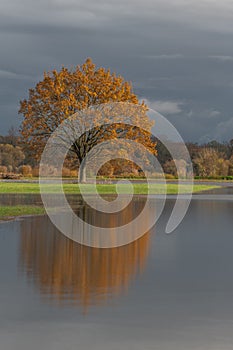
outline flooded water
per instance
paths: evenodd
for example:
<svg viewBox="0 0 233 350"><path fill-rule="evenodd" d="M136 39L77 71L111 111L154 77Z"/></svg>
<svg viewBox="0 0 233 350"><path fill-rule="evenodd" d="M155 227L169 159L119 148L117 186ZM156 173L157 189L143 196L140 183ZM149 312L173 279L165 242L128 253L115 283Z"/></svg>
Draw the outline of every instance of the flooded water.
<svg viewBox="0 0 233 350"><path fill-rule="evenodd" d="M107 249L90 248L71 241L55 229L46 216L31 217L20 220L2 223L0 227L0 348L4 350L39 350L43 349L60 350L120 350L155 350L188 350L231 350L233 342L233 231L233 201L204 199L197 197L192 202L187 215L182 223L172 235L164 235L164 229L174 203L174 198L168 199L164 212L155 227L138 240L122 247ZM1 204L41 203L39 196L8 196L1 196ZM132 217L142 210L144 203L143 197L137 197L127 211L125 218ZM111 227L120 219L109 214L105 219L105 227ZM79 197L78 204L80 213L87 209ZM97 225L104 219L93 219ZM233 194L232 190L226 189L226 193Z"/></svg>

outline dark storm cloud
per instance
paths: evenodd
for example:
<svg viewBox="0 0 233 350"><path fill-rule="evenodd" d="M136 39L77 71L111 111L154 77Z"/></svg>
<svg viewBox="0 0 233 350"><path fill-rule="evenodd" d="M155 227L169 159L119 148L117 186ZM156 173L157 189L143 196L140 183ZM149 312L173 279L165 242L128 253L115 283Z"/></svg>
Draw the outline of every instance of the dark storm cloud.
<svg viewBox="0 0 233 350"><path fill-rule="evenodd" d="M108 67L132 81L136 93L153 107L165 115L175 125L186 140L206 140L214 138L225 139L233 138L232 117L233 69L233 5L232 1L199 0L139 1L92 1L58 0L48 1L10 0L4 4L0 4L0 93L1 117L0 133L4 133L13 124L19 124L20 118L17 114L19 100L26 97L28 89L33 86L42 77L43 71L58 68L62 65L70 66L82 63L88 56L92 57L97 65Z"/></svg>

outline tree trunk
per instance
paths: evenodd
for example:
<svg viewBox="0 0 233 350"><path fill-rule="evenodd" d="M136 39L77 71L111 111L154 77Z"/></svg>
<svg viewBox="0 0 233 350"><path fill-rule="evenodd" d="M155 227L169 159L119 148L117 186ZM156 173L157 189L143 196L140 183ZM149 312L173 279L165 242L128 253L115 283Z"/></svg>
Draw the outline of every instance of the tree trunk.
<svg viewBox="0 0 233 350"><path fill-rule="evenodd" d="M80 165L79 172L79 182L82 183L86 183L86 163L85 159L83 159Z"/></svg>

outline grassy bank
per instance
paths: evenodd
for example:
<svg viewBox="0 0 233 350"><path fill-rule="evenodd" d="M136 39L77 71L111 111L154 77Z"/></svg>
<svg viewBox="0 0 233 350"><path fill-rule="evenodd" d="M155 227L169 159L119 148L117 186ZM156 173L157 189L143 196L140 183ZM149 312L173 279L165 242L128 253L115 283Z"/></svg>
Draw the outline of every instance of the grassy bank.
<svg viewBox="0 0 233 350"><path fill-rule="evenodd" d="M0 206L0 219L5 219L10 217L14 217L26 215L37 215L44 214L45 212L44 208L39 206L27 205L19 205L15 206ZM0 182L0 194L39 194L40 192L39 183L28 183ZM92 185L86 184L79 185L77 184L64 184L63 186L66 194L80 194L80 188L86 192L84 193L93 193ZM100 194L116 194L116 184L98 184L97 189ZM147 194L148 190L147 184L143 183L137 183L133 184L133 188L134 194ZM219 188L219 186L210 185L202 184L195 184L193 190L195 193L209 190ZM166 192L166 188L160 184L155 183L151 185L153 195L154 194L162 194ZM167 184L167 194L177 194L178 190L178 184ZM45 192L52 194L58 192L58 186L56 185L47 184L45 187ZM121 184L119 187L120 193L126 194L130 193L130 186L126 184ZM189 193L191 188L186 184L181 184L181 193Z"/></svg>
<svg viewBox="0 0 233 350"><path fill-rule="evenodd" d="M41 215L45 213L45 209L43 207L27 205L19 205L15 206L1 206L0 209L0 220L14 217L17 217L25 215Z"/></svg>
<svg viewBox="0 0 233 350"><path fill-rule="evenodd" d="M28 183L0 182L0 194L6 193L23 194L39 194L40 192L39 183ZM80 194L80 188L87 193L93 193L92 185L88 184L84 184L80 185L76 184L64 184L63 187L65 193L70 194ZM167 194L177 194L178 190L178 184L167 184L167 189L163 185L154 183L151 184L152 194L162 194L167 191ZM97 189L100 194L116 194L116 184L98 184ZM135 194L147 194L148 190L147 184L143 183L137 183L133 185L133 190ZM199 192L218 188L220 187L216 185L200 184L195 184L192 192ZM58 193L58 186L53 184L47 184L43 187L45 193ZM130 186L127 184L120 184L119 189L120 193L130 193ZM187 193L191 191L190 185L186 184L181 184L181 193Z"/></svg>

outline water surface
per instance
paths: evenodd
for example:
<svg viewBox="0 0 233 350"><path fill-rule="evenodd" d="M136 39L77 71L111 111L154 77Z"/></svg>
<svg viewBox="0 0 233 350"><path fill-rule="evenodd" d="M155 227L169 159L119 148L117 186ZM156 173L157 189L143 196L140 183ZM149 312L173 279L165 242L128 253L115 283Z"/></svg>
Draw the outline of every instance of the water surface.
<svg viewBox="0 0 233 350"><path fill-rule="evenodd" d="M232 349L233 337L233 236L232 201L215 201L200 199L193 200L187 215L182 223L172 235L164 235L164 228L175 200L171 198L167 202L164 213L154 228L137 241L126 246L112 249L89 248L71 241L55 229L46 216L8 222L0 224L0 341L1 349L8 350L54 349L109 350L129 349L136 350L157 350L184 349L225 350ZM143 199L138 198L128 210L126 217L135 215L143 206ZM106 219L106 227L116 224L117 219L110 216ZM18 201L30 203L29 197L18 197ZM7 203L6 196L1 198L1 203ZM15 203L11 197L11 204Z"/></svg>

